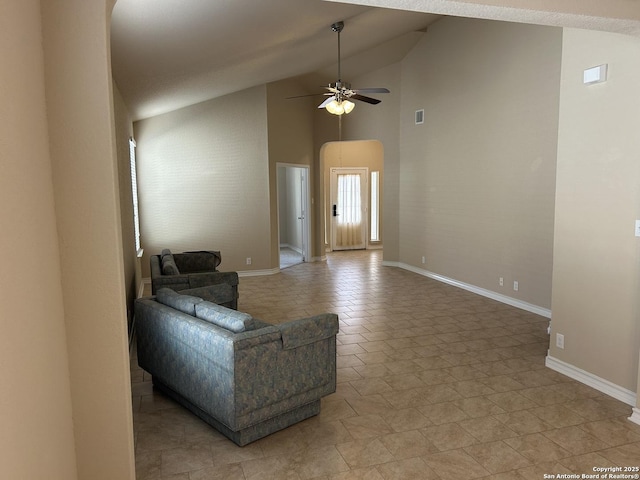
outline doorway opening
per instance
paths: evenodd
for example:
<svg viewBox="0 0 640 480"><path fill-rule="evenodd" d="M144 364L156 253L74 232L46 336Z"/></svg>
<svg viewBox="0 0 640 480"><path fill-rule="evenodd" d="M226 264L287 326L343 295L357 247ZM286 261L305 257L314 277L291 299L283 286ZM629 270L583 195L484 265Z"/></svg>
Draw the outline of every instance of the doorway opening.
<svg viewBox="0 0 640 480"><path fill-rule="evenodd" d="M376 140L354 140L356 141L327 142L320 149L320 170L322 174L322 234L325 252L339 250L383 249L384 220L381 206L384 204L384 151L382 143Z"/></svg>
<svg viewBox="0 0 640 480"><path fill-rule="evenodd" d="M309 241L310 237L308 208L309 202L309 166L277 163L278 222L279 242L279 267L282 269L308 261L309 255Z"/></svg>
<svg viewBox="0 0 640 480"><path fill-rule="evenodd" d="M332 208L331 213L331 250L351 250L366 249L367 245L368 179L368 168L331 168L331 186L330 195Z"/></svg>

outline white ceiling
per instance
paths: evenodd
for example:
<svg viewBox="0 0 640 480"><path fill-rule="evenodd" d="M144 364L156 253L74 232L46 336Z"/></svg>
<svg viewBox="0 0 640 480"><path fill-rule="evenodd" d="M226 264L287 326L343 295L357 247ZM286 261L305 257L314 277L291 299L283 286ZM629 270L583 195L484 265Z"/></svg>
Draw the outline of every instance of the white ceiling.
<svg viewBox="0 0 640 480"><path fill-rule="evenodd" d="M342 66L343 80L350 80L347 76L365 72L400 60L420 36L415 34L440 17L430 14L311 0L118 0L113 11L111 33L113 77L135 121L261 84L316 72L336 72L327 82L337 80L337 35L329 27L336 21L344 20L345 26L341 36ZM352 56L378 46L374 53Z"/></svg>

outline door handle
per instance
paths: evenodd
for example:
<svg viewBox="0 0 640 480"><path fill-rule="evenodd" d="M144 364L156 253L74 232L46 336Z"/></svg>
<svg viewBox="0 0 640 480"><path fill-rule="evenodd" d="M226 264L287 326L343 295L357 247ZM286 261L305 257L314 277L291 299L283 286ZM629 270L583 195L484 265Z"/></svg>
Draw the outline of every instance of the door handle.
<svg viewBox="0 0 640 480"><path fill-rule="evenodd" d="M333 212L332 214L335 218L335 216L339 216L339 214L337 212L337 206L335 203L333 206Z"/></svg>

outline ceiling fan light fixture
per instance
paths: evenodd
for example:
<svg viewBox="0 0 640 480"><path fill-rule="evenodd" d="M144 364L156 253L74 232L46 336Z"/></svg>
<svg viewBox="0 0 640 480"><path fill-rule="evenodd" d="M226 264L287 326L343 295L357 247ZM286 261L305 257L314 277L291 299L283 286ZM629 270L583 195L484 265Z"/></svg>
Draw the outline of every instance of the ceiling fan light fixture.
<svg viewBox="0 0 640 480"><path fill-rule="evenodd" d="M330 113L336 115L340 115L347 114L351 112L356 105L348 100L343 100L341 101L334 99L325 106L326 110Z"/></svg>
<svg viewBox="0 0 640 480"><path fill-rule="evenodd" d="M344 108L340 102L334 99L325 106L326 110L330 113L336 115L340 115L344 114Z"/></svg>
<svg viewBox="0 0 640 480"><path fill-rule="evenodd" d="M354 109L355 105L354 103L348 100L344 100L342 103L344 108L344 112L347 114L351 112Z"/></svg>

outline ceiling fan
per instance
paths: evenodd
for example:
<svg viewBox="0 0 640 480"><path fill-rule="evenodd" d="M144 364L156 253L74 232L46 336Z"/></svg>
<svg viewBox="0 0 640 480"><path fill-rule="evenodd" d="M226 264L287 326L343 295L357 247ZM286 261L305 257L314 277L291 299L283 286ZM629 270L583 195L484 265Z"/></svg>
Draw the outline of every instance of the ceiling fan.
<svg viewBox="0 0 640 480"><path fill-rule="evenodd" d="M344 22L340 21L331 25L331 31L338 33L338 80L334 83L329 84L326 88L329 92L322 94L328 97L317 107L320 109L324 108L329 112L336 115L349 114L356 105L350 100L356 100L375 105L382 101L362 94L383 93L391 93L387 88L370 88L352 89L350 83L341 81L341 67L340 34L344 27Z"/></svg>

